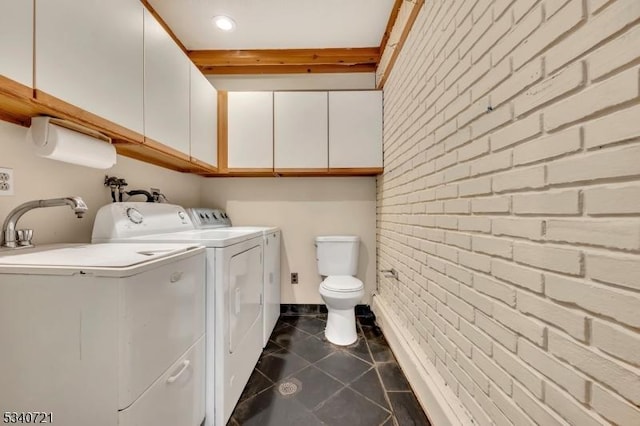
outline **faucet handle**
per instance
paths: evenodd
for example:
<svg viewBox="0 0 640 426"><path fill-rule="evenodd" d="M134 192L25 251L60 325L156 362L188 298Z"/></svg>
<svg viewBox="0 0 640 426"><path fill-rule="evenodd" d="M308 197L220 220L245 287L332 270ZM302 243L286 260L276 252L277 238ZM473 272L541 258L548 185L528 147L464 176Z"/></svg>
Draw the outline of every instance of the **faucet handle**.
<svg viewBox="0 0 640 426"><path fill-rule="evenodd" d="M16 231L17 243L19 246L26 247L32 246L33 230L34 229L18 229Z"/></svg>

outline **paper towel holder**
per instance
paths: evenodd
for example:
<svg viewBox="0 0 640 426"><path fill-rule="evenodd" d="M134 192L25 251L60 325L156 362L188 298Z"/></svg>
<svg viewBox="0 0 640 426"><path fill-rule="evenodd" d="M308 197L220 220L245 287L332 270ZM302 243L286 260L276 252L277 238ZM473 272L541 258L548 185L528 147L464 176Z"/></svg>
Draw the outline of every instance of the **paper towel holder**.
<svg viewBox="0 0 640 426"><path fill-rule="evenodd" d="M38 116L32 118L31 127L38 133L36 136L42 140L46 139L47 133L48 132L47 128L49 124L53 124L62 127L84 134L103 141L112 144L112 139L109 137L99 132L76 123L66 120L48 116ZM44 134L38 134L42 131Z"/></svg>
<svg viewBox="0 0 640 426"><path fill-rule="evenodd" d="M117 163L117 152L109 137L99 132L70 121L46 116L33 117L26 138L35 144L35 154L44 158L99 169L108 169Z"/></svg>

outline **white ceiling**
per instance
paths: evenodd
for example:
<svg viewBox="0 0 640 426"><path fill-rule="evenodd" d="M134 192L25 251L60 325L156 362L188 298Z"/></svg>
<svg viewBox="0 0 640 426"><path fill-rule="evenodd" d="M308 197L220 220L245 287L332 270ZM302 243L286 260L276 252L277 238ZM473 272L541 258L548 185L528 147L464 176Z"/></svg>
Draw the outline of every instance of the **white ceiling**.
<svg viewBox="0 0 640 426"><path fill-rule="evenodd" d="M370 47L379 46L395 0L181 0L149 0L149 2L182 42L188 50L215 49L276 49ZM228 15L236 21L237 27L233 32L224 33L213 26L210 19L217 15Z"/></svg>

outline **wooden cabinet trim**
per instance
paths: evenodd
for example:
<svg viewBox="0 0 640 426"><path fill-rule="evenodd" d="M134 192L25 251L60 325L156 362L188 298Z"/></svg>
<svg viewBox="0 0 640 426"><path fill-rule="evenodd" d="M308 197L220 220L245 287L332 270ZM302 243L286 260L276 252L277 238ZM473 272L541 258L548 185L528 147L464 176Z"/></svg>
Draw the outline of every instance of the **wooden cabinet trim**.
<svg viewBox="0 0 640 426"><path fill-rule="evenodd" d="M33 90L32 88L10 79L4 76L0 75L0 93L18 98L31 98L33 95Z"/></svg>
<svg viewBox="0 0 640 426"><path fill-rule="evenodd" d="M375 176L383 173L383 168L349 168L339 169L334 168L332 169L242 169L230 169L224 172L220 172L198 173L206 177L306 177L323 177L340 176L344 177L349 176Z"/></svg>
<svg viewBox="0 0 640 426"><path fill-rule="evenodd" d="M207 172L211 173L215 173L219 172L217 167L193 157L190 157L190 161L195 165L203 169Z"/></svg>
<svg viewBox="0 0 640 426"><path fill-rule="evenodd" d="M106 134L114 140L123 140L127 142L142 144L144 140L143 135L128 129L59 99L40 90L34 90L35 98L35 103L41 107L38 113L50 115L76 122L98 131Z"/></svg>
<svg viewBox="0 0 640 426"><path fill-rule="evenodd" d="M147 9L150 14L154 16L154 17L163 28L173 40L180 49L188 56L189 52L184 45L175 34L166 22L157 12L149 2L148 0L141 0L142 5Z"/></svg>
<svg viewBox="0 0 640 426"><path fill-rule="evenodd" d="M208 177L272 177L277 176L272 169L230 169L223 172L218 171L214 173L208 173L202 175Z"/></svg>
<svg viewBox="0 0 640 426"><path fill-rule="evenodd" d="M218 117L217 116L218 124L218 171L223 172L228 170L228 93L225 91L218 91L218 107L217 111Z"/></svg>
<svg viewBox="0 0 640 426"><path fill-rule="evenodd" d="M275 174L279 176L326 176L330 173L328 168L278 168L274 170Z"/></svg>
<svg viewBox="0 0 640 426"><path fill-rule="evenodd" d="M231 169L227 169L228 173L243 174L269 174L273 175L274 173L274 169L272 168L229 168Z"/></svg>
<svg viewBox="0 0 640 426"><path fill-rule="evenodd" d="M20 89L16 94L16 87L10 88L6 88L3 82L0 80L0 119L6 121L26 127L30 126L31 118L32 117L40 114L38 107L34 102L31 94L33 90L29 89L30 95L24 95Z"/></svg>
<svg viewBox="0 0 640 426"><path fill-rule="evenodd" d="M166 149L167 147L154 141L149 141L149 143L142 144L120 143L114 144L118 154L165 168L181 172L193 173L197 174L210 173L215 171L209 167L192 162L190 158L185 159L184 156L179 158L174 156L172 152Z"/></svg>
<svg viewBox="0 0 640 426"><path fill-rule="evenodd" d="M155 150L162 153L180 160L190 162L191 158L189 155L147 137L145 137L143 145L150 147Z"/></svg>
<svg viewBox="0 0 640 426"><path fill-rule="evenodd" d="M369 168L329 168L329 174L335 176L339 176L344 175L342 176L363 175L377 175L382 174L384 170L383 167L373 167Z"/></svg>

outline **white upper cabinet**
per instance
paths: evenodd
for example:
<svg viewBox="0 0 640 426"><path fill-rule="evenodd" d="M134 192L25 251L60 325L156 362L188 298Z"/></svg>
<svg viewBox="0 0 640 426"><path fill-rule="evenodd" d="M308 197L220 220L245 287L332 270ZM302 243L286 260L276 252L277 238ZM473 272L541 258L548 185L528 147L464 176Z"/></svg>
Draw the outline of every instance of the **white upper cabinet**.
<svg viewBox="0 0 640 426"><path fill-rule="evenodd" d="M143 134L143 4L138 0L82 1L72 0L36 0L35 87L44 92L131 130Z"/></svg>
<svg viewBox="0 0 640 426"><path fill-rule="evenodd" d="M33 87L33 21L34 5L33 0L0 0L0 75L29 87Z"/></svg>
<svg viewBox="0 0 640 426"><path fill-rule="evenodd" d="M328 165L328 127L327 92L275 92L274 97L274 168L312 169L317 168L327 169Z"/></svg>
<svg viewBox="0 0 640 426"><path fill-rule="evenodd" d="M367 168L382 167L382 91L338 91L329 93L329 168Z"/></svg>
<svg viewBox="0 0 640 426"><path fill-rule="evenodd" d="M254 169L273 168L273 92L228 92L228 169Z"/></svg>
<svg viewBox="0 0 640 426"><path fill-rule="evenodd" d="M192 157L213 166L217 166L217 91L202 73L198 69L195 65L191 64L190 67L191 74L190 89L190 122L191 138L190 153Z"/></svg>
<svg viewBox="0 0 640 426"><path fill-rule="evenodd" d="M190 100L190 62L188 58L154 17L145 8L144 15L144 114L145 136L174 149L188 156L190 152L190 120L189 116Z"/></svg>

